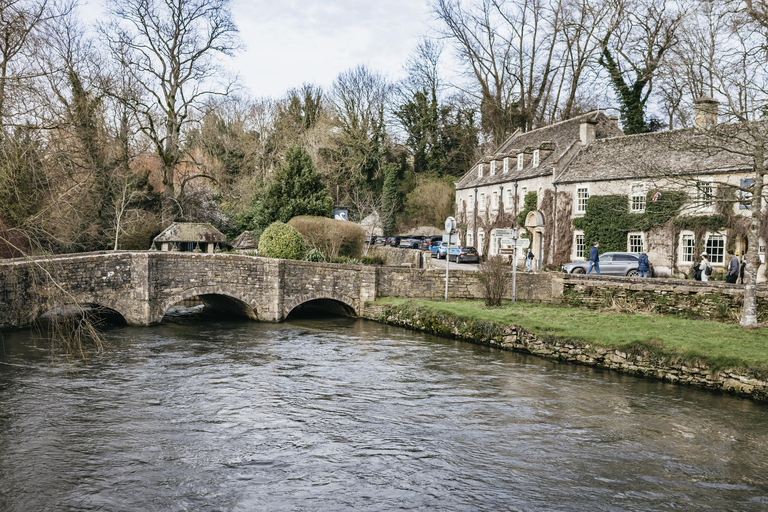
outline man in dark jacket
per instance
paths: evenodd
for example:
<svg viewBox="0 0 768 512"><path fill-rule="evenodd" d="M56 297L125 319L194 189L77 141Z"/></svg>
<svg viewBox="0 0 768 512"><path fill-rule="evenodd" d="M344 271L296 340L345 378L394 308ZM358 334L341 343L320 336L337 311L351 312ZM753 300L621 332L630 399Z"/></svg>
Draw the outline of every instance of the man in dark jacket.
<svg viewBox="0 0 768 512"><path fill-rule="evenodd" d="M590 258L589 256L590 264L587 274L591 273L593 267L596 271L597 275L600 275L599 261L599 257L598 250L599 242L594 242L590 252Z"/></svg>
<svg viewBox="0 0 768 512"><path fill-rule="evenodd" d="M735 284L739 275L739 260L734 254L734 250L728 250L728 254L730 258L726 274L726 282L729 283Z"/></svg>

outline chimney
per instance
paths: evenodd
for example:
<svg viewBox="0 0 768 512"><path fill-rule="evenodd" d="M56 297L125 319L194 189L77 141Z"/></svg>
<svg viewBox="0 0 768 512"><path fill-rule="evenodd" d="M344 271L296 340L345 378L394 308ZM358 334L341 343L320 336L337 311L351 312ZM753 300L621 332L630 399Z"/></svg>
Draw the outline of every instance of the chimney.
<svg viewBox="0 0 768 512"><path fill-rule="evenodd" d="M582 145L586 145L595 140L596 136L596 132L595 128L597 124L597 120L583 120L580 124L580 137Z"/></svg>
<svg viewBox="0 0 768 512"><path fill-rule="evenodd" d="M710 130L716 126L718 122L718 108L719 102L710 96L702 96L694 101L694 126L696 130L701 132Z"/></svg>

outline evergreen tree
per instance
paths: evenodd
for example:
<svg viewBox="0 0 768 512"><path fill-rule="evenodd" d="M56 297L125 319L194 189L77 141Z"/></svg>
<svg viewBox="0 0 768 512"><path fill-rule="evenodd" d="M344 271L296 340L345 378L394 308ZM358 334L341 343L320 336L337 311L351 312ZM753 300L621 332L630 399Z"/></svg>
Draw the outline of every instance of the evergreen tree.
<svg viewBox="0 0 768 512"><path fill-rule="evenodd" d="M305 215L331 217L333 202L329 193L306 150L300 146L294 146L287 151L283 165L276 175L274 180L256 206L253 221L253 228L262 229L276 221L287 222L295 216Z"/></svg>
<svg viewBox="0 0 768 512"><path fill-rule="evenodd" d="M396 214L400 207L400 195L398 189L398 185L401 168L397 163L390 163L385 166L384 175L384 180L382 194L383 211L382 213L383 235L388 236L395 234L396 224Z"/></svg>

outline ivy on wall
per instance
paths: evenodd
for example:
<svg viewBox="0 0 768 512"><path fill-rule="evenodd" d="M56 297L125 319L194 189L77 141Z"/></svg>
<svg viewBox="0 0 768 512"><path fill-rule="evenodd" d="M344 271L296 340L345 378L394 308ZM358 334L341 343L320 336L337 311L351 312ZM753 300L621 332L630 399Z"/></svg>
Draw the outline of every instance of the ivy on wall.
<svg viewBox="0 0 768 512"><path fill-rule="evenodd" d="M663 225L678 215L687 198L685 192L666 191L653 202L653 192L649 192L646 198L645 213L629 213L629 197L625 195L615 195L593 196L587 200L585 216L572 220L575 228L584 231L585 243L590 247L594 241L599 241L601 252L620 251L626 251L629 232L646 232L655 227Z"/></svg>
<svg viewBox="0 0 768 512"><path fill-rule="evenodd" d="M536 211L537 207L538 199L536 191L530 191L525 195L523 209L519 212L518 217L518 225L524 227L526 218L528 214L532 211Z"/></svg>

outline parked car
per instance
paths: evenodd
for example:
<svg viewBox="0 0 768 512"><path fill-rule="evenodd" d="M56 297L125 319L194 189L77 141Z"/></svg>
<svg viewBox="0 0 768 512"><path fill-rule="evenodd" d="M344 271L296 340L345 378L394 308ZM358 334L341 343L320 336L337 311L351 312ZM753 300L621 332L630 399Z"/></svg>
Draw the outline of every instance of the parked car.
<svg viewBox="0 0 768 512"><path fill-rule="evenodd" d="M421 242L425 237L423 236L409 236L403 237L400 241L400 247L403 248L418 249Z"/></svg>
<svg viewBox="0 0 768 512"><path fill-rule="evenodd" d="M443 259L446 257L446 253L448 244L445 242L441 241L439 244L430 248L431 256L432 258Z"/></svg>
<svg viewBox="0 0 768 512"><path fill-rule="evenodd" d="M390 246L395 247L399 247L402 237L400 236L392 236L387 239L387 244Z"/></svg>
<svg viewBox="0 0 768 512"><path fill-rule="evenodd" d="M627 252L610 252L600 255L599 260L601 275L626 276L635 277L639 275L638 268L638 262L639 254ZM562 273L585 274L589 269L590 265L589 261L565 263L562 267ZM650 276L654 275L653 265L651 264Z"/></svg>
<svg viewBox="0 0 768 512"><path fill-rule="evenodd" d="M432 236L424 238L421 242L419 246L420 250L428 251L432 251L433 246L436 248L442 241L443 237L442 236Z"/></svg>
<svg viewBox="0 0 768 512"><path fill-rule="evenodd" d="M375 245L377 242L377 237L375 236L367 236L365 239L365 244L368 245Z"/></svg>
<svg viewBox="0 0 768 512"><path fill-rule="evenodd" d="M456 247L451 247L449 255L449 261L454 261L458 263L463 263L467 262L474 263L479 263L480 259L477 251L474 247L468 246L466 247L460 246Z"/></svg>
<svg viewBox="0 0 768 512"><path fill-rule="evenodd" d="M382 237L377 237L375 243L375 245L379 245L383 246L387 245L388 241L388 237Z"/></svg>

